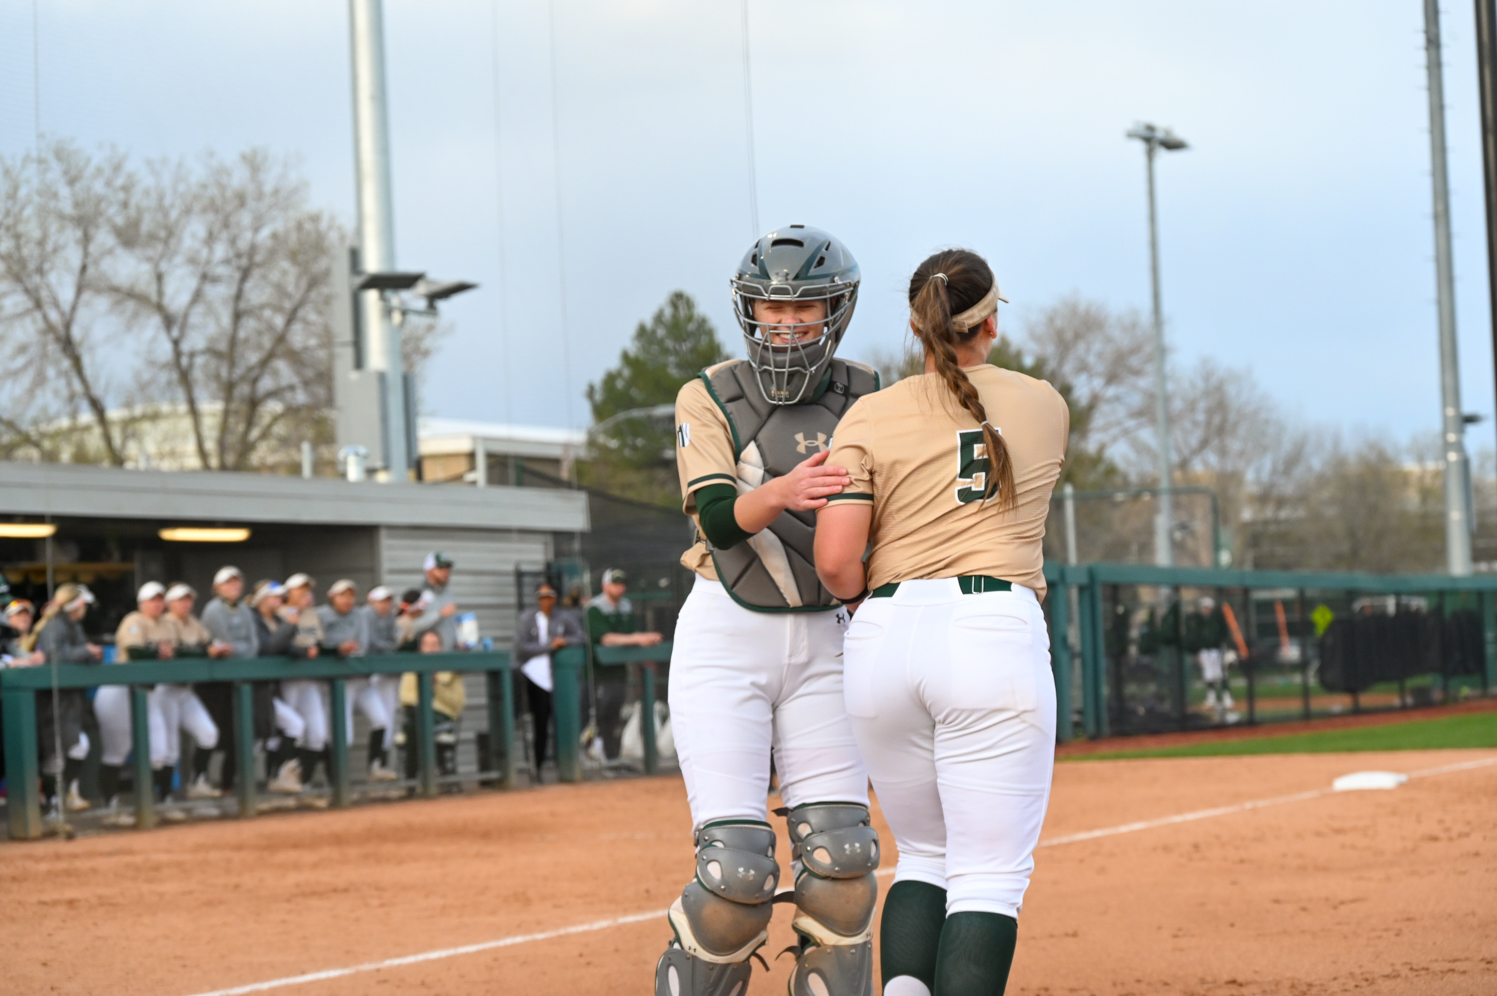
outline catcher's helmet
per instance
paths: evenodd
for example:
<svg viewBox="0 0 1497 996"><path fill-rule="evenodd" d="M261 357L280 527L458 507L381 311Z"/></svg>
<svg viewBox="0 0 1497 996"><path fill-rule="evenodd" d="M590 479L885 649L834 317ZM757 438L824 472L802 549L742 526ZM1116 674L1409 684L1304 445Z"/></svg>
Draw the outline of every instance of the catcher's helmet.
<svg viewBox="0 0 1497 996"><path fill-rule="evenodd" d="M811 396L830 363L853 315L860 279L859 266L851 254L836 238L821 230L793 224L765 235L745 254L731 282L735 314L745 337L748 360L765 399L773 405L795 405ZM794 332L805 325L825 325L825 332L815 339L775 345L764 334L765 323L754 319L753 300L826 300L827 315L824 321L788 325ZM788 326L778 321L771 326L780 330Z"/></svg>

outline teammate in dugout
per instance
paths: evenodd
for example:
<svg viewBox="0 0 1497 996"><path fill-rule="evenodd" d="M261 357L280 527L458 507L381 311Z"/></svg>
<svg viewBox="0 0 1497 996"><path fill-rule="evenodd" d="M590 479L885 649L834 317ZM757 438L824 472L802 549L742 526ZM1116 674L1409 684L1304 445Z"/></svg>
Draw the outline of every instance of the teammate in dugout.
<svg viewBox="0 0 1497 996"><path fill-rule="evenodd" d="M676 408L678 464L686 510L696 521L698 541L681 560L698 575L678 619L669 687L671 717L694 826L698 872L668 913L674 937L656 967L656 996L726 996L743 993L751 971L750 958L766 941L779 872L766 803L772 755L792 842L797 962L790 981L791 996L863 996L871 991L871 935L876 896L877 836L869 821L866 774L843 703L841 656L848 611L818 580L812 561L815 511L849 482L844 469L827 461L827 445L849 405L879 388L874 370L833 357L852 318L860 279L858 265L844 246L825 232L797 225L768 234L746 253L730 284L749 359L711 366L679 391Z"/></svg>
<svg viewBox="0 0 1497 996"><path fill-rule="evenodd" d="M881 974L887 996L990 996L1004 991L1016 943L1017 923L1050 793L1056 711L1043 599L1042 544L1049 502L1064 460L1069 429L1067 404L1048 383L986 363L996 335L997 282L984 259L955 249L927 258L910 281L911 327L925 351L925 372L855 404L839 424L830 462L848 467L852 483L819 512L815 546L816 567L830 591L849 602L867 595L846 635L846 709L900 853L895 879L885 901L880 936Z"/></svg>

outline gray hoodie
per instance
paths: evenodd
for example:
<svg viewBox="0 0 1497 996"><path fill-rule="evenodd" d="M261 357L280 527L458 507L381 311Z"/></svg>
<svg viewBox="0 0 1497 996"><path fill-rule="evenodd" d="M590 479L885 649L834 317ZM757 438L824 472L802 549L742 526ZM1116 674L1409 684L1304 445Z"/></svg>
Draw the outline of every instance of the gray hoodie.
<svg viewBox="0 0 1497 996"><path fill-rule="evenodd" d="M369 625L365 614L356 607L352 609L346 614L340 614L330 604L317 607L316 612L322 623L324 632L323 639L323 649L333 652L345 641L352 640L357 643L357 648L351 656L362 656L369 651Z"/></svg>
<svg viewBox="0 0 1497 996"><path fill-rule="evenodd" d="M451 591L451 584L438 589L428 581L422 593L426 602L425 609L414 625L413 630L415 637L419 640L420 635L428 630L435 630L442 639L442 651L451 651L455 648L457 628L457 612L453 613L444 618L440 613L444 607L455 604Z"/></svg>
<svg viewBox="0 0 1497 996"><path fill-rule="evenodd" d="M258 657L258 640L253 611L246 601L242 600L232 605L216 595L205 607L201 616L201 622L209 631L215 640L229 645L232 649L230 656L236 658Z"/></svg>

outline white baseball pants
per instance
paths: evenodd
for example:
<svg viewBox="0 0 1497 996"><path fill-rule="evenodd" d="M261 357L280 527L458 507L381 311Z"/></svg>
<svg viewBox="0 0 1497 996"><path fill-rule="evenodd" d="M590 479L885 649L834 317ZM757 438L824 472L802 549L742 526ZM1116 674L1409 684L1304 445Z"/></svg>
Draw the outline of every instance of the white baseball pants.
<svg viewBox="0 0 1497 996"><path fill-rule="evenodd" d="M847 802L867 805L867 776L843 705L841 644L847 616L845 609L816 613L758 613L734 603L721 583L698 577L679 615L673 648L668 694L672 729L695 828L716 820L735 818L767 821L767 797L772 751L783 803L791 807L808 802Z"/></svg>
<svg viewBox="0 0 1497 996"><path fill-rule="evenodd" d="M292 734L299 747L312 751L321 751L328 745L329 733L329 715L324 693L324 682L316 680L286 680L281 683L281 697L285 704L299 716L303 725L300 735Z"/></svg>
<svg viewBox="0 0 1497 996"><path fill-rule="evenodd" d="M180 760L180 733L184 728L192 735L199 750L214 750L219 740L219 730L203 703L187 684L160 684L149 694L160 710L164 741L158 758L153 744L153 767L174 765Z"/></svg>
<svg viewBox="0 0 1497 996"><path fill-rule="evenodd" d="M900 849L895 879L925 882L948 890L947 912L989 912L1017 918L1033 868L1033 856L1048 803L1053 767L1056 709L1047 630L1039 602L1031 589L963 595L953 579L904 581L892 597L867 599L858 610L846 637L846 704L883 813Z"/></svg>
<svg viewBox="0 0 1497 996"><path fill-rule="evenodd" d="M130 687L121 685L105 685L98 688L93 704L101 735L103 765L122 766L133 749ZM148 733L152 768L159 768L165 765L166 734L160 699L152 693L148 697Z"/></svg>
<svg viewBox="0 0 1497 996"><path fill-rule="evenodd" d="M398 676L384 675L372 675L367 677L351 678L346 681L345 703L347 739L351 746L354 742L354 725L353 720L355 704L370 723L371 730L382 728L385 732L385 748L392 746L396 715L394 708L398 695Z"/></svg>

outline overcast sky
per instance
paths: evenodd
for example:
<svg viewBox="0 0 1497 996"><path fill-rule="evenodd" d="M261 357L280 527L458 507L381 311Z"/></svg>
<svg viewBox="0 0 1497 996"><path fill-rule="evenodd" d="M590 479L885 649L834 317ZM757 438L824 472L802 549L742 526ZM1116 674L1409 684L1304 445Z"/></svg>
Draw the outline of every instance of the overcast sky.
<svg viewBox="0 0 1497 996"><path fill-rule="evenodd" d="M1439 404L1422 6L1418 0L1257 0L1249 5L1176 0L749 0L760 227L803 221L835 232L861 261L865 286L845 351L897 350L905 321L903 286L915 264L935 248L962 244L988 256L1012 305L1000 315L1009 328L1072 291L1123 309L1148 306L1146 207L1141 148L1122 134L1138 119L1171 125L1193 145L1159 163L1164 294L1171 347L1187 362L1205 354L1252 373L1295 419L1401 437L1438 430ZM636 324L677 287L694 294L737 353L725 281L752 239L738 0L556 0L554 118L545 0L385 0L398 264L483 284L447 308L457 330L430 365L422 405L430 415L551 425L587 423L584 386L614 362ZM347 8L340 0L0 0L0 154L31 147L38 103L43 133L153 157L262 146L300 159L316 203L353 223ZM1491 414L1493 382L1471 5L1445 10L1446 73L1464 408ZM1472 448L1489 448L1490 421L1472 431ZM33 63L32 6L38 9L39 66Z"/></svg>

